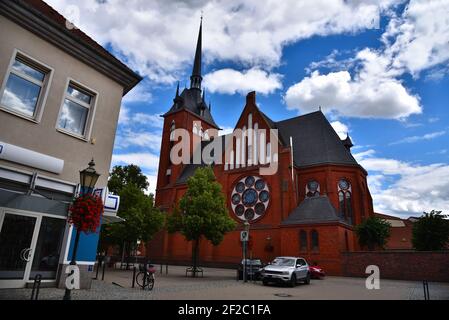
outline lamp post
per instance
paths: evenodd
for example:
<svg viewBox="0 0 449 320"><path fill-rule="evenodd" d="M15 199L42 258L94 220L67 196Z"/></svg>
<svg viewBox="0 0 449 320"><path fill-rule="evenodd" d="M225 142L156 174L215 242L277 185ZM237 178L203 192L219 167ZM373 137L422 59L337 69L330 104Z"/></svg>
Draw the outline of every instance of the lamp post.
<svg viewBox="0 0 449 320"><path fill-rule="evenodd" d="M244 246L244 271L243 278L244 282L247 282L247 251L249 236L249 231L250 225L248 221L246 220L244 223L244 229L247 233L247 238L244 242L243 244Z"/></svg>
<svg viewBox="0 0 449 320"><path fill-rule="evenodd" d="M100 175L96 172L94 159L92 159L89 163L87 168L81 171L80 172L80 195L89 194L93 192L95 185ZM71 260L70 265L76 265L76 257L80 235L80 231L77 227L75 240ZM65 291L64 300L71 300L71 290L66 287ZM73 270L69 276L71 276L74 272Z"/></svg>

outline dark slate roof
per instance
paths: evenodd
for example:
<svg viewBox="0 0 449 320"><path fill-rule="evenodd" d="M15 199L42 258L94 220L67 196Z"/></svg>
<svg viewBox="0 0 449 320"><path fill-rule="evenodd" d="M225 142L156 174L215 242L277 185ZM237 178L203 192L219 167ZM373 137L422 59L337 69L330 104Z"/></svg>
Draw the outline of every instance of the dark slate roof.
<svg viewBox="0 0 449 320"><path fill-rule="evenodd" d="M203 99L201 95L201 91L195 88L185 88L179 97L175 98L175 102L171 108L163 117L183 109L189 110L195 114L201 119L212 125L217 128L219 128L217 124L216 124L206 103ZM205 111L201 117L201 110Z"/></svg>
<svg viewBox="0 0 449 320"><path fill-rule="evenodd" d="M185 165L181 173L176 182L176 184L182 184L187 182L188 178L192 176L195 172L196 169L200 167L204 167L208 165L210 165L214 166L214 163L206 163L202 160L206 160L201 157L201 164L189 164ZM202 141L201 144L201 150L204 150L205 147L214 141L218 140L219 138L221 145L222 143L222 149L224 152L225 144L225 136L219 136L207 141ZM214 148L209 156L214 157L214 153L215 149Z"/></svg>
<svg viewBox="0 0 449 320"><path fill-rule="evenodd" d="M327 196L318 196L304 199L289 215L281 224L283 225L300 224L322 223L325 222L337 222L342 221L338 216L336 210L332 204Z"/></svg>
<svg viewBox="0 0 449 320"><path fill-rule="evenodd" d="M291 135L293 140L294 161L296 166L301 167L319 164L335 164L358 165L351 153L345 147L337 134L321 111L320 111L281 121L276 122L276 126L282 139L288 147Z"/></svg>
<svg viewBox="0 0 449 320"><path fill-rule="evenodd" d="M176 184L182 184L187 183L188 178L189 178L194 175L195 172L197 168L203 167L206 165L202 164L189 164L187 165L186 165L178 178L176 182Z"/></svg>

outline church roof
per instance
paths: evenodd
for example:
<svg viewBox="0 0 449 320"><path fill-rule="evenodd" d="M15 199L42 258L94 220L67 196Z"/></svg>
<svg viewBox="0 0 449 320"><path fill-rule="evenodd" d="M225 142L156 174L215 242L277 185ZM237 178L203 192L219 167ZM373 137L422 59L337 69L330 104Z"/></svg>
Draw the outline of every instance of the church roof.
<svg viewBox="0 0 449 320"><path fill-rule="evenodd" d="M317 111L312 113L281 121L275 122L262 112L260 112L272 129L278 129L279 133L279 137L284 146L289 146L290 136L292 137L293 143L293 156L295 165L299 167L305 167L315 165L326 164L359 165L351 153L345 146L329 122L321 111ZM176 183L185 183L199 165L190 164L185 166ZM221 139L223 152L225 149L225 145L224 136L219 136L214 139ZM202 142L201 150L211 142L211 141Z"/></svg>
<svg viewBox="0 0 449 320"><path fill-rule="evenodd" d="M338 216L336 210L332 204L327 196L318 196L316 197L310 197L303 200L289 215L281 224L283 225L302 224L308 224L328 222L338 222L342 221Z"/></svg>
<svg viewBox="0 0 449 320"><path fill-rule="evenodd" d="M195 88L185 88L181 94L175 102L171 108L168 112L164 114L164 118L165 117L182 109L188 110L192 112L196 115L201 119L212 125L218 129L218 125L216 124L206 103L203 99L201 95L201 91ZM201 115L201 110L203 112Z"/></svg>
<svg viewBox="0 0 449 320"><path fill-rule="evenodd" d="M275 123L281 137L288 147L291 135L293 142L294 163L297 167L302 167L320 164L336 164L359 165L350 152L342 143L338 135L321 111L311 113Z"/></svg>

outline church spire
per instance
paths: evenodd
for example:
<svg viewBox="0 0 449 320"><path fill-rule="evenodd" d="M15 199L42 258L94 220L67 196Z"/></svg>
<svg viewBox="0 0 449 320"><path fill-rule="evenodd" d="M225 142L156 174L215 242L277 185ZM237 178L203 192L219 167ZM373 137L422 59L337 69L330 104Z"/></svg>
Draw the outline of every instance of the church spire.
<svg viewBox="0 0 449 320"><path fill-rule="evenodd" d="M190 88L195 88L201 90L201 82L202 80L201 71L202 39L202 15L200 25L198 38L193 68L191 78L190 76L191 82Z"/></svg>

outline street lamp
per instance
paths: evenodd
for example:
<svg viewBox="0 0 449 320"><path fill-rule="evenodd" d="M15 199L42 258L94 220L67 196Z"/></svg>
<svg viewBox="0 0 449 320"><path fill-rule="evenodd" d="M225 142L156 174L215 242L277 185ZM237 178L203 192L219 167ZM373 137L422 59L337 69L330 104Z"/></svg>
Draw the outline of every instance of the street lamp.
<svg viewBox="0 0 449 320"><path fill-rule="evenodd" d="M92 159L89 163L87 168L81 171L80 172L80 195L93 193L94 188L96 183L100 175L96 172L94 159ZM80 231L77 227L75 240L70 265L76 265L76 258L79 240L80 235ZM65 291L64 300L71 300L71 290L66 287ZM73 275L74 271L72 270L69 276Z"/></svg>
<svg viewBox="0 0 449 320"><path fill-rule="evenodd" d="M97 181L100 175L96 172L94 159L92 158L88 165L89 165L88 168L84 169L85 170L80 171L80 177L81 193L85 193L87 194L92 192Z"/></svg>
<svg viewBox="0 0 449 320"><path fill-rule="evenodd" d="M244 282L247 282L247 250L249 238L249 233L250 225L248 221L246 220L245 219L244 226L244 230L245 230L247 234L247 238L245 242L244 240L244 275L243 273Z"/></svg>

